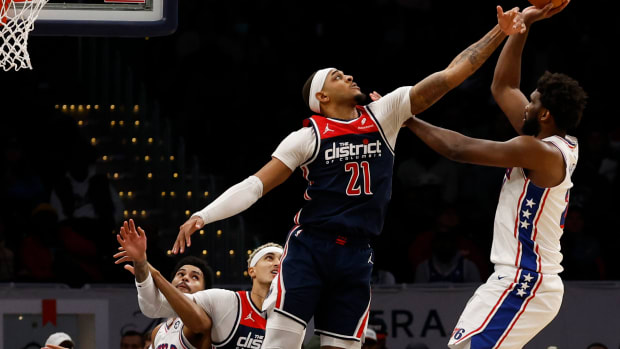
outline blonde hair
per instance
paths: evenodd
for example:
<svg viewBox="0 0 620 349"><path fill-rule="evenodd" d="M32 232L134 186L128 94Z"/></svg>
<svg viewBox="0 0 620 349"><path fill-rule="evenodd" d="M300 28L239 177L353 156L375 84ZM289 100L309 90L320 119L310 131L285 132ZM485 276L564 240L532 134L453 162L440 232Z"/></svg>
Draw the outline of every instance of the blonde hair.
<svg viewBox="0 0 620 349"><path fill-rule="evenodd" d="M254 256L263 249L269 247L277 247L283 249L283 247L277 243L269 242L258 247L250 254L247 260L248 269L249 267L250 269L250 264Z"/></svg>

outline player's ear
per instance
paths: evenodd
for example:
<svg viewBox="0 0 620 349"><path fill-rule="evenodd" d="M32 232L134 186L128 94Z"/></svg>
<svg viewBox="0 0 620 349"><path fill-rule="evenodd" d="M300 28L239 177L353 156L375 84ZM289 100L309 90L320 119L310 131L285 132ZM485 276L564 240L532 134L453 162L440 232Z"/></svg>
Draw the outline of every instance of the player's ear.
<svg viewBox="0 0 620 349"><path fill-rule="evenodd" d="M253 280L256 276L256 271L254 267L249 267L248 270L248 274Z"/></svg>
<svg viewBox="0 0 620 349"><path fill-rule="evenodd" d="M320 91L316 93L316 97L320 102L325 103L329 101L330 99L331 98L324 93L326 92Z"/></svg>

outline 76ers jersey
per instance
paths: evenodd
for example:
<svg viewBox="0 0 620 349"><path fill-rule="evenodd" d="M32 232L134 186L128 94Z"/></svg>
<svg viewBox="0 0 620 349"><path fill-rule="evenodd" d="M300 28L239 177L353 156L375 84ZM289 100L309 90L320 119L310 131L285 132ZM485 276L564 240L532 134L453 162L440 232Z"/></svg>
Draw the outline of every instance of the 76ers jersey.
<svg viewBox="0 0 620 349"><path fill-rule="evenodd" d="M568 136L564 138L557 136L552 136L542 140L556 146L562 153L566 168L564 180L557 186L550 188L542 188L537 186L526 177L522 168L507 169L497 208L494 226L494 235L490 261L497 265L506 265L545 274L559 274L563 269L560 264L562 257L560 250L560 238L562 234L569 200L569 192L573 185L571 176L576 166L578 158L578 144L576 138Z"/></svg>
<svg viewBox="0 0 620 349"><path fill-rule="evenodd" d="M351 236L365 236L378 235L382 229L386 210L391 195L393 164L393 153L378 122L367 107L358 106L359 118L347 121L315 115L307 120L305 125L314 127L316 138L315 152L310 160L301 166L304 178L308 181L308 186L303 196L308 203L295 215L295 223L301 225L304 229Z"/></svg>
<svg viewBox="0 0 620 349"><path fill-rule="evenodd" d="M261 311L255 307L250 298L250 293L245 291L236 292L238 300L237 319L230 333L226 339L219 343L213 342L213 347L227 349L239 349L246 348L257 349L261 348L264 339L266 323L266 319L261 315Z"/></svg>
<svg viewBox="0 0 620 349"><path fill-rule="evenodd" d="M161 325L157 333L152 347L156 349L195 349L195 347L190 344L183 334L183 329L184 325L180 318L171 318Z"/></svg>

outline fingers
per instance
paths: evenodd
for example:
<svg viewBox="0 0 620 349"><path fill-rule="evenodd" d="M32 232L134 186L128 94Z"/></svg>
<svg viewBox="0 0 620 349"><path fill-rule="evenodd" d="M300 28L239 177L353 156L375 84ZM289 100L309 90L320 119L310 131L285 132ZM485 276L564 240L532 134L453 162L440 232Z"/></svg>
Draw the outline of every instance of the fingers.
<svg viewBox="0 0 620 349"><path fill-rule="evenodd" d="M124 250L123 244L124 246L125 241L122 239L120 234L117 234L116 237L117 237L117 241L121 246L120 245L119 249L123 249ZM123 230L121 227L121 234L123 234Z"/></svg>
<svg viewBox="0 0 620 349"><path fill-rule="evenodd" d="M146 234L144 230L140 227L137 228L137 229L141 237L145 237L143 238L146 239Z"/></svg>
<svg viewBox="0 0 620 349"><path fill-rule="evenodd" d="M181 231L178 236L173 247L173 251L172 249L173 254L183 253L184 251L185 242L184 239L184 233Z"/></svg>
<svg viewBox="0 0 620 349"><path fill-rule="evenodd" d="M124 267L124 269L128 270L130 272L134 275L135 275L134 267L128 264L125 264Z"/></svg>
<svg viewBox="0 0 620 349"><path fill-rule="evenodd" d="M128 256L122 256L122 257L115 261L114 264L120 264L126 262L134 262L133 258L132 258Z"/></svg>
<svg viewBox="0 0 620 349"><path fill-rule="evenodd" d="M498 17L500 17L504 15L504 13L503 8L499 5L495 8L497 9L497 13Z"/></svg>
<svg viewBox="0 0 620 349"><path fill-rule="evenodd" d="M133 219L130 219L129 222L129 226L130 230L128 230L132 233L136 233L137 235L135 223Z"/></svg>
<svg viewBox="0 0 620 349"><path fill-rule="evenodd" d="M125 251L121 251L123 252L119 252L113 255L113 258L118 258L123 256L127 256L127 252Z"/></svg>

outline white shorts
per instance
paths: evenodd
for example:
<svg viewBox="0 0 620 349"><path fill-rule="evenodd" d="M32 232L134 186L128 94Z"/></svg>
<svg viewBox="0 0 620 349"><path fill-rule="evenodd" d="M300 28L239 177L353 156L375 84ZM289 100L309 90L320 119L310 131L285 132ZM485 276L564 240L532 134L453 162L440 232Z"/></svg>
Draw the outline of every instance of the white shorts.
<svg viewBox="0 0 620 349"><path fill-rule="evenodd" d="M541 274L531 271L504 266L498 266L485 284L478 288L468 302L456 325L449 342L448 347L455 349L521 348L554 319L560 309L564 290L561 278L556 274Z"/></svg>

